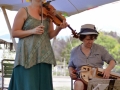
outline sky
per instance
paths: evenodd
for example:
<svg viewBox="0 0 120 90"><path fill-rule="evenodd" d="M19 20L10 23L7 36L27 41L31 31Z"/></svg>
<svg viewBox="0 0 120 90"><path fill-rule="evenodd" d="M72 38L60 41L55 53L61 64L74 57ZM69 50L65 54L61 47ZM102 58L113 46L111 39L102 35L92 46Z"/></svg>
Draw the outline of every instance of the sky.
<svg viewBox="0 0 120 90"><path fill-rule="evenodd" d="M97 30L106 31L113 31L117 32L120 37L120 2L116 2L118 3L107 4L107 5L100 6L96 8L82 12L78 14L74 15L71 16L66 18L67 23L75 30L77 31L75 32L79 32L80 30L81 25L86 24L94 24L96 26ZM1 10L0 15L0 35L8 34L9 32L9 31L6 24L3 13L2 12ZM67 29L64 29L59 33L57 37L61 37L70 36L72 34L70 29L69 28L65 28ZM9 11L7 10L8 17L12 28L12 23L13 25L14 18L17 12L15 11Z"/></svg>
<svg viewBox="0 0 120 90"><path fill-rule="evenodd" d="M80 31L80 29L81 25L86 24L94 24L97 28L98 30L105 31L115 31L119 34L117 35L120 35L120 2L116 3L114 3L106 5L101 6L97 8L82 12L82 13L74 15L68 18L67 19L68 25L69 23L71 27L78 32ZM62 32L66 32L63 30L62 31L60 34L62 34L63 33L64 36L64 34L67 35L69 31L67 28L66 33L64 33Z"/></svg>

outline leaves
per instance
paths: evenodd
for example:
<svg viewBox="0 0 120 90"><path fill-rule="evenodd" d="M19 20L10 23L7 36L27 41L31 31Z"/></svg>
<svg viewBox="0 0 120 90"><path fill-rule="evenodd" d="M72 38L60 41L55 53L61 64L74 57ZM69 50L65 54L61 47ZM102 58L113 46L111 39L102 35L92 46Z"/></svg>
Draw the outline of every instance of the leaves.
<svg viewBox="0 0 120 90"><path fill-rule="evenodd" d="M120 53L120 45L117 39L115 39L117 38L109 35L104 35L107 33L100 32L100 34L98 38L95 42L105 47L109 52L115 59L120 65L120 55L119 57ZM113 34L112 33L112 35L113 35Z"/></svg>
<svg viewBox="0 0 120 90"><path fill-rule="evenodd" d="M66 41L63 39L54 38L52 42L52 46L55 56L56 60L59 60L60 62L61 58L61 53L63 49L64 49L66 45Z"/></svg>
<svg viewBox="0 0 120 90"><path fill-rule="evenodd" d="M96 41L94 42L101 45L105 47L113 57L114 57L118 64L120 64L120 45L118 39L119 41L120 37L115 35L117 34L114 32L112 32L108 33L99 31L99 35ZM62 58L65 58L67 64L68 64L70 57L70 53L72 49L73 48L79 45L81 42L80 40L72 37L68 37L67 39L66 37L66 40L61 39L63 40L61 40L57 38L54 43L53 47L55 54L56 59L60 61L62 61Z"/></svg>

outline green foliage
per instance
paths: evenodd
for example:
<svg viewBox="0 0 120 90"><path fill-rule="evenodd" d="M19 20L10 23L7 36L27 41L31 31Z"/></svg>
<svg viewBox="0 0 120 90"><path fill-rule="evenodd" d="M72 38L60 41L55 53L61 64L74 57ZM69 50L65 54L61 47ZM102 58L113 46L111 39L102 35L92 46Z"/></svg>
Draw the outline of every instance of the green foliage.
<svg viewBox="0 0 120 90"><path fill-rule="evenodd" d="M113 36L107 35L106 35L102 32L101 31L96 41L94 42L97 43L105 47L113 57L114 57L118 64L120 64L120 55L119 57L120 53L120 45L116 38L111 37Z"/></svg>
<svg viewBox="0 0 120 90"><path fill-rule="evenodd" d="M79 39L73 38L71 37L67 39L67 45L66 46L63 50L61 54L62 57L66 58L66 63L68 64L70 57L70 53L73 48L81 43Z"/></svg>
<svg viewBox="0 0 120 90"><path fill-rule="evenodd" d="M104 32L99 32L99 36L98 37L96 41L95 39L95 43L96 43L105 47L109 52L115 59L118 65L120 64L120 42L119 44L120 40L120 37L115 35L117 34L113 32L108 33ZM78 39L71 37L67 38L67 39L65 44L62 43L62 47L64 44L64 47L60 48L61 51L59 55L60 57L65 58L66 65L67 64L68 64L70 57L70 53L73 48L81 44L81 41ZM114 71L119 72L120 72L120 67L118 66L116 66L114 70Z"/></svg>
<svg viewBox="0 0 120 90"><path fill-rule="evenodd" d="M116 65L114 69L112 70L115 72L120 73L120 66Z"/></svg>
<svg viewBox="0 0 120 90"><path fill-rule="evenodd" d="M66 18L68 17L68 14L66 13L61 14Z"/></svg>
<svg viewBox="0 0 120 90"><path fill-rule="evenodd" d="M118 38L113 37L113 33L112 36L109 35L103 32L99 32L99 35L96 41L94 42L105 47L109 52L115 59L118 65L120 64L120 45L118 41ZM66 63L68 64L70 57L70 52L72 49L73 48L77 46L81 43L79 39L76 39L71 37L67 39L67 43L66 47L62 50L61 56L65 58L66 58ZM118 67L115 68L117 68L116 71L120 71Z"/></svg>
<svg viewBox="0 0 120 90"><path fill-rule="evenodd" d="M110 52L111 52L111 50L116 46L114 45L119 44L117 40L111 36L107 35L106 35L103 33L101 31L96 41L94 42L97 43L103 46Z"/></svg>
<svg viewBox="0 0 120 90"><path fill-rule="evenodd" d="M111 52L113 56L116 60L119 65L120 63L120 44L116 44L116 45L111 51Z"/></svg>

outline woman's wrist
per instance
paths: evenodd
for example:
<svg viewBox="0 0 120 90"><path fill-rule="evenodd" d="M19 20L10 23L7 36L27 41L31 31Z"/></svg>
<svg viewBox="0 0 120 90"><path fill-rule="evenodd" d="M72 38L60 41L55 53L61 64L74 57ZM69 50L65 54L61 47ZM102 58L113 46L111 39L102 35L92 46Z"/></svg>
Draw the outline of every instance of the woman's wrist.
<svg viewBox="0 0 120 90"><path fill-rule="evenodd" d="M57 25L56 30L60 31L62 29L59 25L58 27Z"/></svg>
<svg viewBox="0 0 120 90"><path fill-rule="evenodd" d="M34 34L34 30L32 29L30 30L29 31L29 32L31 35Z"/></svg>

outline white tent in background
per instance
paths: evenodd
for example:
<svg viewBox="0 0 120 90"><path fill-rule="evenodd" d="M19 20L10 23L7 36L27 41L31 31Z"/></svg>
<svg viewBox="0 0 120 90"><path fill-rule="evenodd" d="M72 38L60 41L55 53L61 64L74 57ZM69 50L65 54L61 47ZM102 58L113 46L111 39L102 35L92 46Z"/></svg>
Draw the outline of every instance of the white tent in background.
<svg viewBox="0 0 120 90"><path fill-rule="evenodd" d="M103 5L110 3L120 1L118 0L55 0L53 1L51 0L53 2L49 3L54 6L56 10L60 11L67 14L69 16L79 13L83 11L87 10ZM6 11L6 9L14 11L17 11L19 8L27 6L31 3L30 2L26 2L26 0L0 0L0 6L2 10L5 17L6 22L11 36L11 28L8 17ZM16 50L16 43L14 38L12 38L12 41L15 48ZM50 1L50 0L46 0L46 1Z"/></svg>

